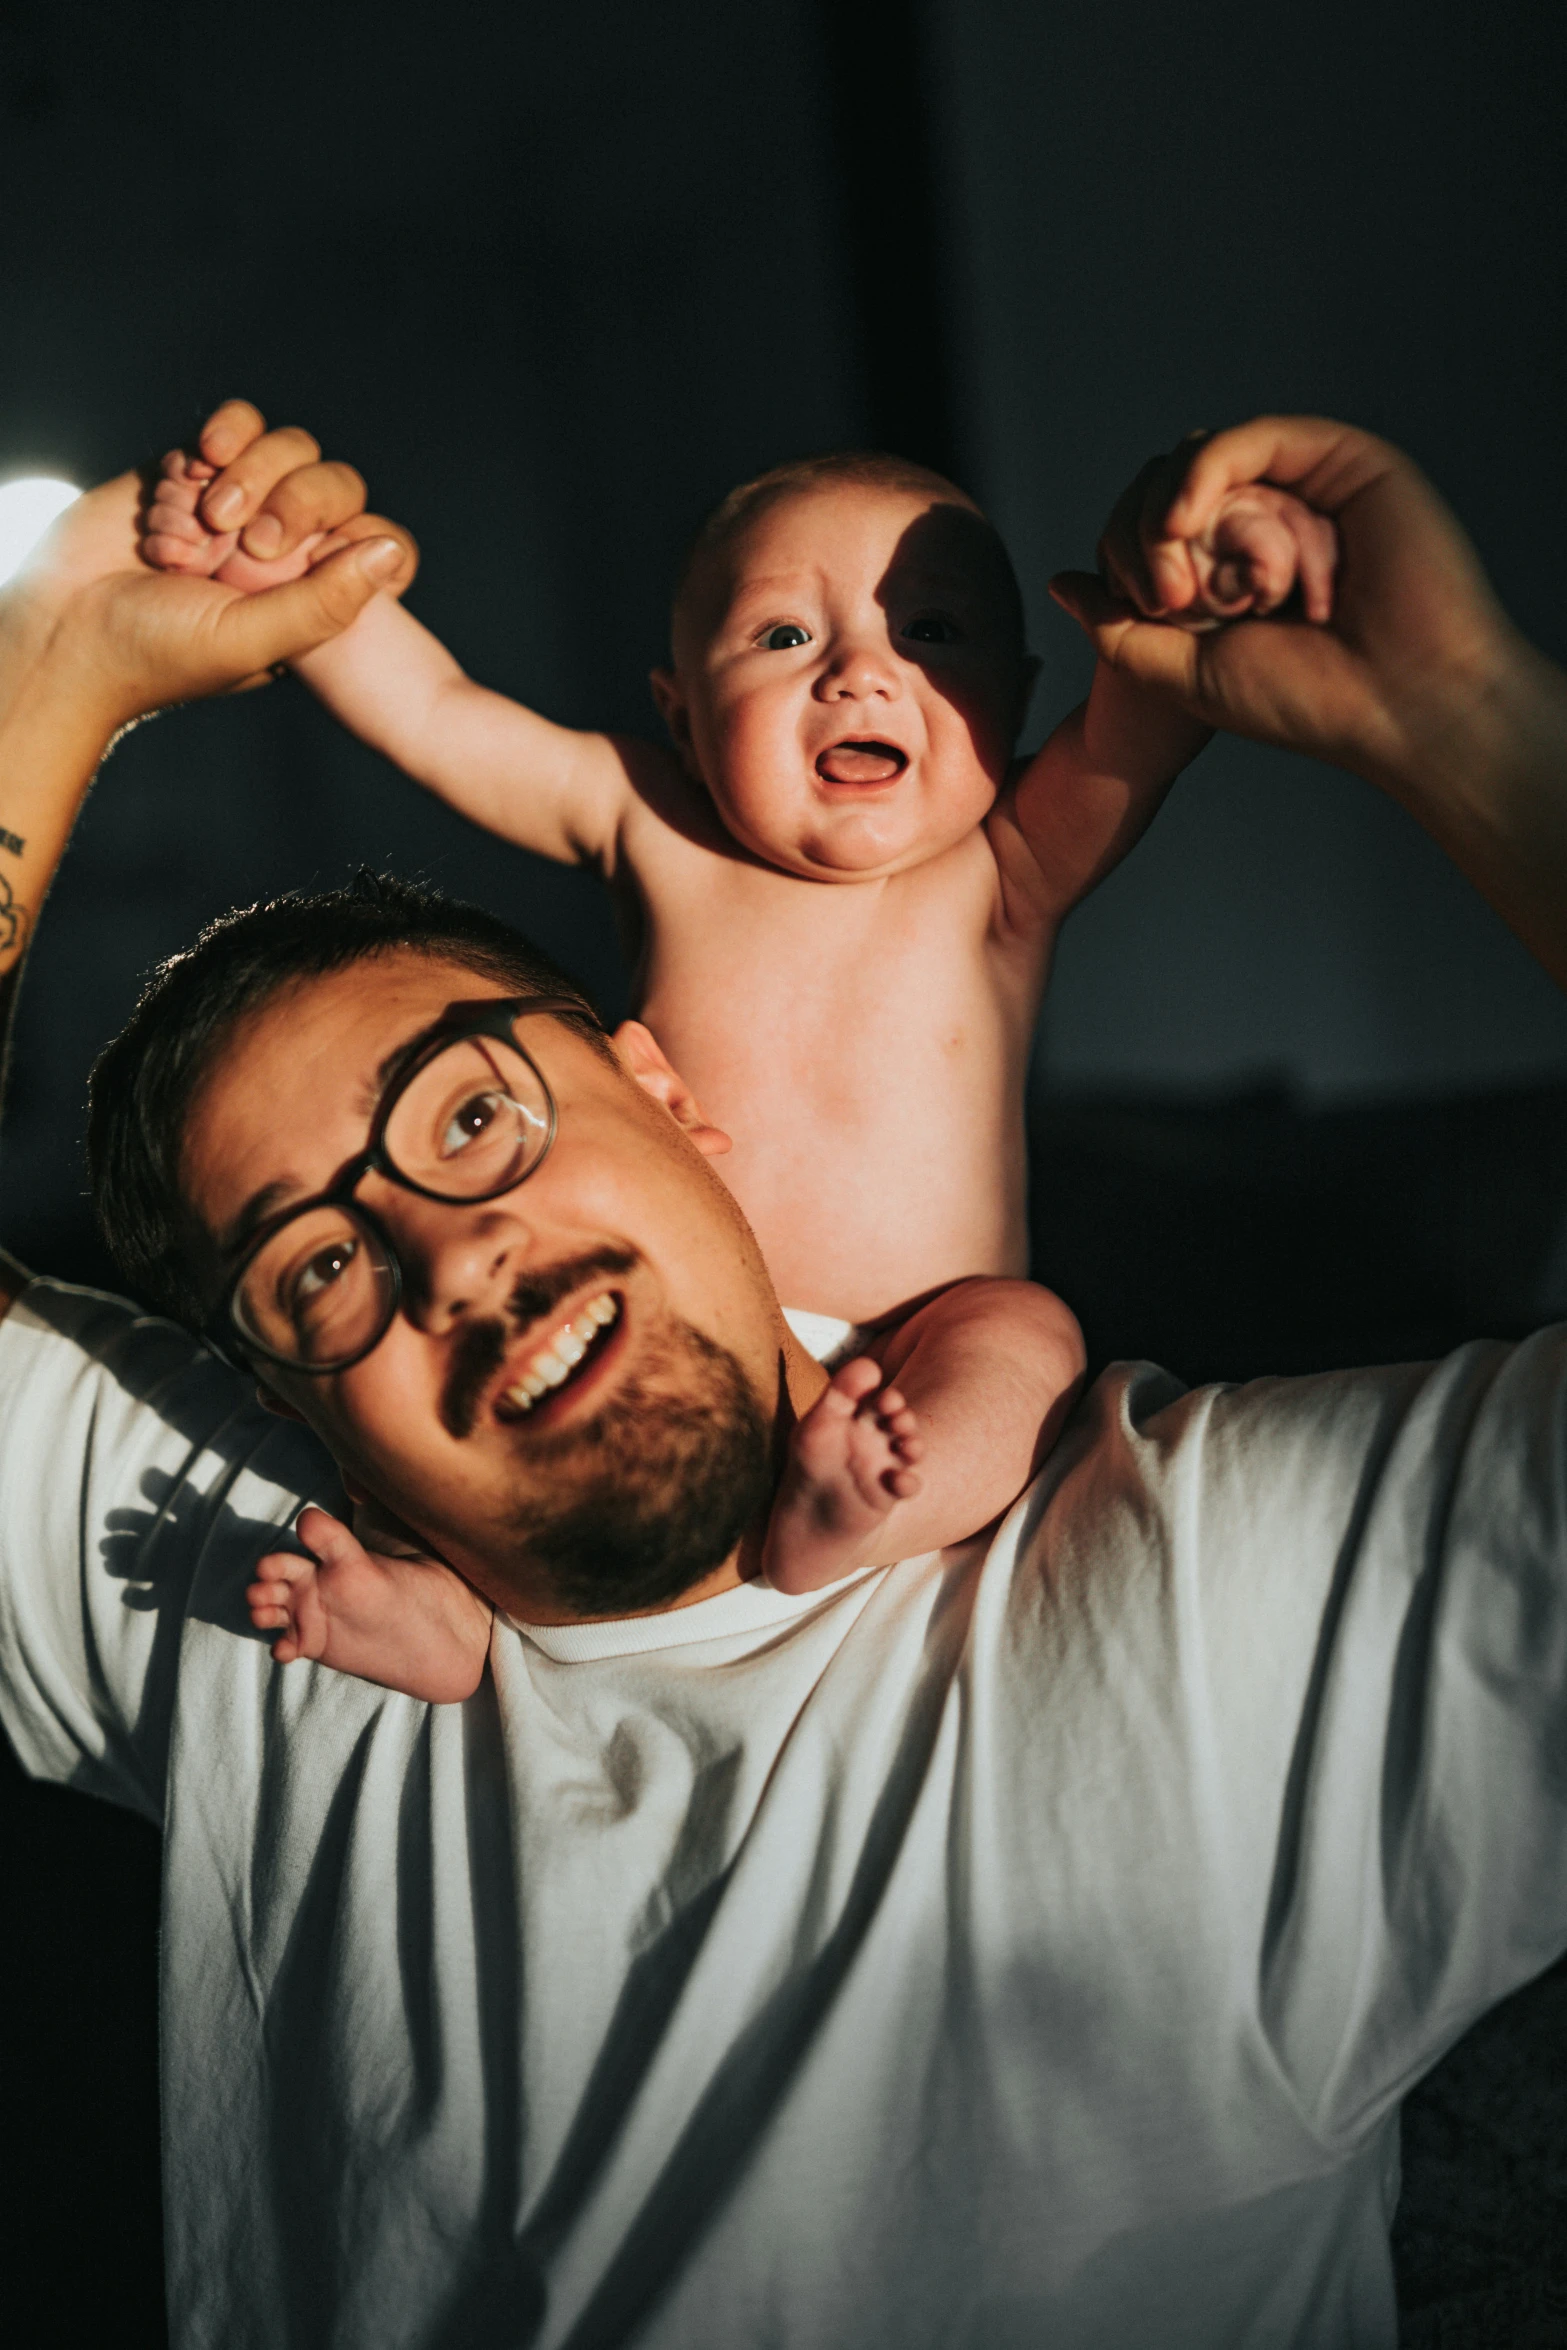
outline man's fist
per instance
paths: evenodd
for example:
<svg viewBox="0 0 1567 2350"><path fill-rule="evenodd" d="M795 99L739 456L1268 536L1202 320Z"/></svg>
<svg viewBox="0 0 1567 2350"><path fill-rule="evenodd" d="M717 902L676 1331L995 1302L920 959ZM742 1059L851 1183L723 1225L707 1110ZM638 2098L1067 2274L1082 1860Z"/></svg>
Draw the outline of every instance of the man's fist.
<svg viewBox="0 0 1567 2350"><path fill-rule="evenodd" d="M1451 789L1449 767L1476 713L1508 697L1520 666L1521 643L1497 605L1471 548L1451 513L1405 455L1372 436L1321 417L1264 417L1211 437L1195 436L1145 467L1116 507L1105 541L1122 594L1091 573L1061 573L1051 592L1087 632L1104 662L1146 686L1162 690L1200 721L1351 768L1405 800ZM1241 625L1196 632L1169 624L1197 602L1195 548L1219 549L1225 512L1265 490L1281 494L1333 528L1338 549L1329 616L1315 623L1281 609L1266 626Z"/></svg>
<svg viewBox="0 0 1567 2350"><path fill-rule="evenodd" d="M143 519L141 549L144 559L157 569L218 581L247 595L262 592L299 579L363 534L364 481L351 466L322 459L315 439L295 426L269 432L261 415L250 403L236 400L222 405L202 428L194 453L176 448L164 458ZM383 584L396 596L412 580L413 564Z"/></svg>

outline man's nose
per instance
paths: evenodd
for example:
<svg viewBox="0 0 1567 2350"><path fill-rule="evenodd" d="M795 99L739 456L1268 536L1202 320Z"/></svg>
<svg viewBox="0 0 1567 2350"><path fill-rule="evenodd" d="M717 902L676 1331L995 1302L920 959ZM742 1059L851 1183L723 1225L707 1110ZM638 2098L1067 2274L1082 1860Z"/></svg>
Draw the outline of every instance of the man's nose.
<svg viewBox="0 0 1567 2350"><path fill-rule="evenodd" d="M845 633L836 639L818 674L817 697L826 700L895 700L902 690L899 665L884 634L864 629Z"/></svg>
<svg viewBox="0 0 1567 2350"><path fill-rule="evenodd" d="M403 1273L403 1312L421 1329L441 1336L467 1319L502 1316L532 1248L532 1231L503 1201L472 1206L448 1205L407 1195L390 1215L382 1209L393 1235Z"/></svg>

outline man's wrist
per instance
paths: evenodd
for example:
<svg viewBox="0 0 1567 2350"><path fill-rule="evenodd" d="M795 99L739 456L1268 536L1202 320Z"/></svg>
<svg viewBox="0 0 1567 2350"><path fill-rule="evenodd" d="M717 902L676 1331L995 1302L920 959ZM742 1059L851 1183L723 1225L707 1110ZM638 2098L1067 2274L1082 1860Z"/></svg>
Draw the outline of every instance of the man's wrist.
<svg viewBox="0 0 1567 2350"><path fill-rule="evenodd" d="M1428 689L1388 759L1368 763L1366 772L1417 818L1428 823L1442 810L1456 823L1488 829L1498 809L1517 791L1532 796L1543 788L1567 786L1567 676L1508 624L1467 663L1453 665L1433 693Z"/></svg>

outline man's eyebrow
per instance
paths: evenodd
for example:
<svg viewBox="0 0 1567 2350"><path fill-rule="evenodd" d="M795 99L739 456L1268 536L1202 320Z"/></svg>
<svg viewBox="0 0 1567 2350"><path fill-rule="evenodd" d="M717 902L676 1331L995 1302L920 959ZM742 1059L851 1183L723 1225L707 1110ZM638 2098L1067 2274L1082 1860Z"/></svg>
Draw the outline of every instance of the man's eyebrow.
<svg viewBox="0 0 1567 2350"><path fill-rule="evenodd" d="M357 1105L367 1117L373 1117L390 1086L404 1070L450 1023L454 1007L450 1007L408 1038L403 1039L386 1054L378 1064L370 1081L361 1088Z"/></svg>
<svg viewBox="0 0 1567 2350"><path fill-rule="evenodd" d="M297 1178L275 1178L250 1195L235 1217L215 1236L219 1255L224 1261L239 1254L254 1232L294 1193L303 1194Z"/></svg>
<svg viewBox="0 0 1567 2350"><path fill-rule="evenodd" d="M217 1236L219 1253L225 1260L240 1253L255 1231L291 1199L317 1196L306 1192L297 1177L278 1177L259 1187ZM449 1010L394 1046L358 1090L354 1108L372 1122L391 1084L433 1039L440 1034L450 1017Z"/></svg>

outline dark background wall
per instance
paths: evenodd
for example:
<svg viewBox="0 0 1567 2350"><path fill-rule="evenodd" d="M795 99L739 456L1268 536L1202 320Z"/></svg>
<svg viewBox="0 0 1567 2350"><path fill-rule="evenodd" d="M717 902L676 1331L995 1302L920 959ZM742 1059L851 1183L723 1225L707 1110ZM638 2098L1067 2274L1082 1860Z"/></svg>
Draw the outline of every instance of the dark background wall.
<svg viewBox="0 0 1567 2350"><path fill-rule="evenodd" d="M569 722L642 724L671 562L701 508L742 474L800 449L871 440L954 467L991 505L1020 560L1045 669L1032 723L1040 735L1083 685L1082 649L1043 593L1051 569L1089 558L1103 511L1131 467L1186 429L1270 405L1344 413L1410 446L1467 518L1512 609L1550 651L1564 650L1562 11L1437 4L1068 8L1031 1L533 6L281 1L259 18L171 0L0 5L0 475L47 467L84 482L165 447L234 389L356 462L426 551L413 605L479 675ZM1475 1330L1519 1330L1567 1300L1567 1009L1408 823L1361 784L1311 765L1228 744L1208 752L1130 865L1070 924L1042 1034L1034 1100L1037 1261L1082 1312L1096 1353L1151 1352L1194 1377L1431 1351ZM480 836L343 737L294 684L141 728L105 771L49 907L24 991L0 1182L7 1241L40 1268L106 1279L82 1199L77 1137L86 1068L150 964L226 904L372 862L423 874L519 919L616 1007L623 989L608 915L591 885ZM11 2075L9 2233L28 2343L156 2339L151 1846L110 1814L7 1782L5 2009L33 2059ZM1487 2239L1460 2279L1439 2270L1445 2223L1405 2241L1411 2340L1441 2295L1523 2292L1562 2216L1526 2146L1506 2184L1507 2258ZM1479 2137L1516 2147L1493 2102L1482 2125L1455 2124L1460 2197Z"/></svg>

